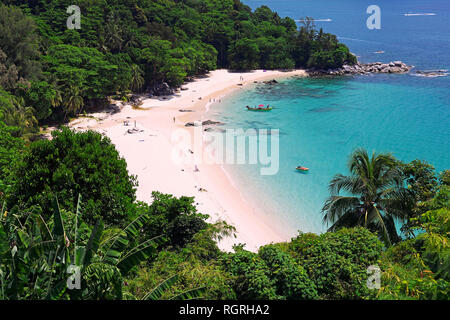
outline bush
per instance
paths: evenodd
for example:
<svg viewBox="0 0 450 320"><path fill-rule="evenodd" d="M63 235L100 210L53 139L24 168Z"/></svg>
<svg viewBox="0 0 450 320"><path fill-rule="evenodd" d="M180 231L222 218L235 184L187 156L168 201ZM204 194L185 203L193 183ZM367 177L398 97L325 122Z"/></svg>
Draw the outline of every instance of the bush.
<svg viewBox="0 0 450 320"><path fill-rule="evenodd" d="M292 257L274 246L269 245L261 248L258 255L263 259L269 268L271 273L271 278L275 280L276 291L278 295L287 299L314 299L318 297L315 285L311 280L303 267L297 264Z"/></svg>
<svg viewBox="0 0 450 320"><path fill-rule="evenodd" d="M224 271L223 268L212 262L204 263L191 254L190 250L186 249L179 252L172 252L168 251L160 252L157 258L152 262L151 266L140 269L137 273L137 276L127 281L127 285L126 290L132 294L135 298L141 298L148 292L152 290L163 281L174 275L178 275L178 279L170 289L162 295L162 299L166 299L186 291L201 287L205 287L205 293L201 295L203 299L237 299L232 287L233 279L232 275Z"/></svg>
<svg viewBox="0 0 450 320"><path fill-rule="evenodd" d="M336 232L323 234L309 242L309 246L303 248L299 253L299 262L307 271L310 277L316 285L318 293L322 298L331 299L351 299L364 297L370 294L366 285L367 277L367 267L377 263L381 253L383 245L374 234L364 228L356 228L352 229L342 229Z"/></svg>
<svg viewBox="0 0 450 320"><path fill-rule="evenodd" d="M270 270L264 261L259 258L257 254L239 248L236 252L225 258L224 262L226 270L236 277L234 284L234 289L238 299L250 300L253 299L277 299L281 298L276 294L276 289L274 285L274 281L270 278Z"/></svg>

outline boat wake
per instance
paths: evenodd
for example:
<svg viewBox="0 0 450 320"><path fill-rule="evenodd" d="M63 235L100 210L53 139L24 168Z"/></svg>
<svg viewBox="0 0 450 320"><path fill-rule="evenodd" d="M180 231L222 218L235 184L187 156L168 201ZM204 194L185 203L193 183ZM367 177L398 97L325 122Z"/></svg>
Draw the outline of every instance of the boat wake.
<svg viewBox="0 0 450 320"><path fill-rule="evenodd" d="M439 70L429 70L417 71L411 75L415 76L424 77L428 77L432 78L439 77L444 77L448 75L449 75L448 70L446 69L443 69Z"/></svg>
<svg viewBox="0 0 450 320"><path fill-rule="evenodd" d="M380 44L381 42L374 41L361 39L352 38L346 37L338 36L338 39L341 40L345 40L361 42L371 43L376 44Z"/></svg>
<svg viewBox="0 0 450 320"><path fill-rule="evenodd" d="M434 16L437 14L435 13L405 13L404 16Z"/></svg>
<svg viewBox="0 0 450 320"><path fill-rule="evenodd" d="M332 19L328 18L329 19L311 19L315 22L332 22ZM296 20L296 22L302 22L306 21L303 19L299 19L301 20Z"/></svg>

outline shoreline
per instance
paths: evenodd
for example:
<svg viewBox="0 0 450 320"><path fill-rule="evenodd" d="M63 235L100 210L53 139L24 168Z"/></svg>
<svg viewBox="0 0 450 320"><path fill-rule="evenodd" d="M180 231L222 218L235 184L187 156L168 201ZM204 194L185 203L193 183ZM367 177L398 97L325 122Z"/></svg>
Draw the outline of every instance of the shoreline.
<svg viewBox="0 0 450 320"><path fill-rule="evenodd" d="M129 173L138 176L137 200L152 203L151 192L156 191L172 194L177 197L184 196L194 197L199 212L210 215L208 222L224 221L236 227L236 236L225 238L218 242L219 248L225 251L231 251L234 244L245 243L246 250L257 251L260 246L275 242L287 241L297 234L292 234L279 227L275 217L271 218L256 206L256 202L243 197L221 164L199 164L196 173L192 155L186 149L183 157L184 163L178 164L171 159L175 145L171 138L176 130L187 130L193 136L194 127L185 127L185 123L195 121L205 121L205 114L214 104L213 99L220 99L233 91L242 89L257 81L294 77L303 77L307 75L304 69L284 72L258 70L250 72L236 73L221 69L210 72L207 77L199 78L184 85L182 90L165 99L160 97L144 99L138 109L126 104L119 112L111 114L104 112L90 114L89 118L78 118L70 122L68 126L78 131L94 130L108 136L121 155L127 162ZM131 134L126 132L135 126L136 130ZM129 126L124 126L124 121L129 121ZM192 112L182 112L178 110L192 110Z"/></svg>

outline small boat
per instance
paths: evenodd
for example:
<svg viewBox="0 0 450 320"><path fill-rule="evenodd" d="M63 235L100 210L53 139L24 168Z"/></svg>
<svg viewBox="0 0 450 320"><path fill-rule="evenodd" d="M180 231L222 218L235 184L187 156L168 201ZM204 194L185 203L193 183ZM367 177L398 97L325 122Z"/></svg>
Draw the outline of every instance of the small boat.
<svg viewBox="0 0 450 320"><path fill-rule="evenodd" d="M299 166L295 168L297 169L297 170L305 172L310 170L308 169L310 168L302 167L304 166Z"/></svg>
<svg viewBox="0 0 450 320"><path fill-rule="evenodd" d="M259 106L252 107L246 106L247 110L252 111L268 111L272 110L272 107L263 105L259 105Z"/></svg>

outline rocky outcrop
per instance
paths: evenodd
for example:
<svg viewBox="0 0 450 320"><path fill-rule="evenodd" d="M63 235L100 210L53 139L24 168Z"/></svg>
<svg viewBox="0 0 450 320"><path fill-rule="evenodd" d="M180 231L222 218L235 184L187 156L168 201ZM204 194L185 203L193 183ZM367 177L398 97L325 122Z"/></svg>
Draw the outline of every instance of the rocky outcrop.
<svg viewBox="0 0 450 320"><path fill-rule="evenodd" d="M360 75L376 73L405 73L410 71L414 67L409 66L404 63L400 61L395 61L387 63L378 62L368 63L364 64L359 62L354 65L345 65L340 68L336 69L322 70L309 70L308 73L310 76L333 75Z"/></svg>

